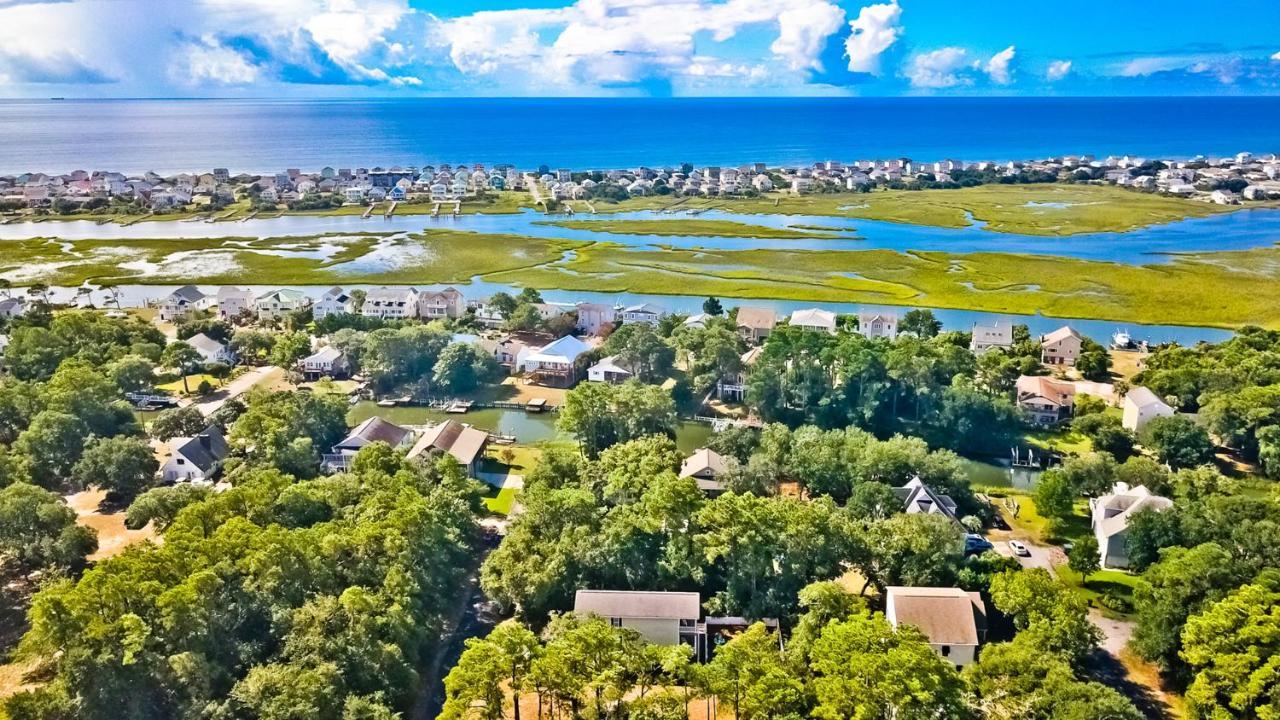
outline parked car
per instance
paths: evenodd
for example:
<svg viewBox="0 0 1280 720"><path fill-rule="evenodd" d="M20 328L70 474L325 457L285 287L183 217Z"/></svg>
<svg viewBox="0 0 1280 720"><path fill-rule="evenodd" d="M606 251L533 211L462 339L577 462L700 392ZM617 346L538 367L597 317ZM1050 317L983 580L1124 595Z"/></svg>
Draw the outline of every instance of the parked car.
<svg viewBox="0 0 1280 720"><path fill-rule="evenodd" d="M965 535L965 555L972 555L981 554L990 550L994 549L994 545L984 537L978 534L970 533Z"/></svg>
<svg viewBox="0 0 1280 720"><path fill-rule="evenodd" d="M1022 557L1030 557L1031 554L1028 548L1022 542L1015 540L1009 540L1008 545L1014 554L1014 555Z"/></svg>

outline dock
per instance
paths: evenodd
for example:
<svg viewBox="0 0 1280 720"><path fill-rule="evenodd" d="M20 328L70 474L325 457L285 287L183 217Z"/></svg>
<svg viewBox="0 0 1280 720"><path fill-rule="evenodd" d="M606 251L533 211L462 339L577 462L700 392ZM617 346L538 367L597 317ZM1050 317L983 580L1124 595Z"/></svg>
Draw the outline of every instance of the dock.
<svg viewBox="0 0 1280 720"><path fill-rule="evenodd" d="M368 219L371 215L376 205L370 204L366 209L362 216L362 219Z"/></svg>
<svg viewBox="0 0 1280 720"><path fill-rule="evenodd" d="M384 214L384 218L391 218L394 214L396 210L398 205L398 201L392 201L390 205Z"/></svg>
<svg viewBox="0 0 1280 720"><path fill-rule="evenodd" d="M445 409L445 413L456 414L463 414L471 410L474 404L472 401L455 401L447 406Z"/></svg>

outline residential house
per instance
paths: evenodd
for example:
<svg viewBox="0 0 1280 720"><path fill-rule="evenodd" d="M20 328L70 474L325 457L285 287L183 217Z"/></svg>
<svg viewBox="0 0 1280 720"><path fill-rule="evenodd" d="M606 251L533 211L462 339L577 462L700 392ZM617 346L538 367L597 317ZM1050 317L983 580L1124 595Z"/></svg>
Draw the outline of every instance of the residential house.
<svg viewBox="0 0 1280 720"><path fill-rule="evenodd" d="M351 364L345 353L332 346L326 346L309 356L299 361L299 369L307 379L314 380L324 377L339 379L349 377L351 370Z"/></svg>
<svg viewBox="0 0 1280 720"><path fill-rule="evenodd" d="M21 316L25 313L26 305L25 300L21 298L8 297L0 300L0 319L13 319Z"/></svg>
<svg viewBox="0 0 1280 720"><path fill-rule="evenodd" d="M1149 421L1158 417L1165 417L1175 415L1175 410L1150 390L1144 387L1138 386L1131 389L1126 395L1122 404L1122 423L1123 427L1135 433L1139 432Z"/></svg>
<svg viewBox="0 0 1280 720"><path fill-rule="evenodd" d="M895 314L890 313L865 311L859 313L859 333L870 339L882 338L892 340L897 337L899 317Z"/></svg>
<svg viewBox="0 0 1280 720"><path fill-rule="evenodd" d="M252 311L255 299L253 294L250 290L229 286L221 286L218 291L215 298L218 317L223 320L233 320Z"/></svg>
<svg viewBox="0 0 1280 720"><path fill-rule="evenodd" d="M205 299L205 294L193 285L186 285L175 290L171 293L161 302L158 315L161 321L172 322L183 319L194 310L201 301Z"/></svg>
<svg viewBox="0 0 1280 720"><path fill-rule="evenodd" d="M411 459L433 457L442 454L449 454L464 468L469 477L476 477L479 470L479 465L490 438L489 433L468 425L464 425L453 420L447 420L427 429L406 455Z"/></svg>
<svg viewBox="0 0 1280 720"><path fill-rule="evenodd" d="M1124 483L1116 483L1111 493L1090 501L1092 526L1099 548L1101 568L1128 568L1127 542L1129 522L1136 513L1146 510L1162 511L1174 506L1171 500L1151 493L1145 486L1130 487Z"/></svg>
<svg viewBox="0 0 1280 720"><path fill-rule="evenodd" d="M340 287L332 287L320 296L312 305L313 320L321 320L331 315L351 314L355 312L355 301L349 294Z"/></svg>
<svg viewBox="0 0 1280 720"><path fill-rule="evenodd" d="M684 643L697 646L698 621L701 615L700 596L693 592L669 592L602 590L578 590L575 596L574 613L583 616L596 616L608 620L612 626L635 630L651 644L672 646Z"/></svg>
<svg viewBox="0 0 1280 720"><path fill-rule="evenodd" d="M394 424L379 417L373 416L361 423L352 430L347 437L332 447L332 453L324 456L325 465L331 469L344 471L350 467L350 463L359 450L375 442L384 442L394 449L406 447L412 442L414 434L411 430Z"/></svg>
<svg viewBox="0 0 1280 720"><path fill-rule="evenodd" d="M565 387L573 385L577 379L576 360L583 354L591 350L591 346L574 336L565 336L545 346L524 354L523 358L517 357L517 365L519 369L530 374L535 381L540 383Z"/></svg>
<svg viewBox="0 0 1280 720"><path fill-rule="evenodd" d="M217 426L212 425L194 437L174 437L167 442L168 451L167 456L159 471L162 479L166 483L187 482L202 484L211 483L213 478L221 468L223 463L230 453L230 449Z"/></svg>
<svg viewBox="0 0 1280 720"><path fill-rule="evenodd" d="M461 292L451 286L439 291L425 291L418 295L418 316L425 320L444 318L457 318L463 315L466 309L466 302Z"/></svg>
<svg viewBox="0 0 1280 720"><path fill-rule="evenodd" d="M591 335L600 335L605 327L612 327L616 320L616 310L613 306L600 303L580 302L576 304L577 314L577 326L579 330Z"/></svg>
<svg viewBox="0 0 1280 720"><path fill-rule="evenodd" d="M665 311L659 306L649 303L643 303L622 309L621 318L624 323L644 323L656 325L661 319L665 315Z"/></svg>
<svg viewBox="0 0 1280 720"><path fill-rule="evenodd" d="M1240 203L1240 196L1229 190L1223 190L1219 189L1214 191L1209 195L1212 203L1224 205L1234 205Z"/></svg>
<svg viewBox="0 0 1280 720"><path fill-rule="evenodd" d="M1041 337L1042 355L1042 362L1049 365L1059 365L1074 366L1082 351L1083 338L1075 329L1069 326L1065 326Z"/></svg>
<svg viewBox="0 0 1280 720"><path fill-rule="evenodd" d="M957 504L949 495L938 493L924 483L918 475L902 486L894 489L895 494L903 501L903 512L907 514L934 514L941 515L957 523L958 519L956 512Z"/></svg>
<svg viewBox="0 0 1280 720"><path fill-rule="evenodd" d="M777 316L775 311L770 308L743 306L738 306L736 316L736 323L738 332L744 339L753 344L763 342L772 332L777 323Z"/></svg>
<svg viewBox="0 0 1280 720"><path fill-rule="evenodd" d="M976 660L978 647L986 639L987 623L986 609L980 593L966 591L958 588L889 586L886 590L885 617L893 627L912 626L921 632L935 652L960 669Z"/></svg>
<svg viewBox="0 0 1280 720"><path fill-rule="evenodd" d="M725 458L709 448L700 448L683 461L679 476L683 478L689 477L695 480L699 489L711 497L721 494L727 489L722 477L728 468Z"/></svg>
<svg viewBox="0 0 1280 720"><path fill-rule="evenodd" d="M300 291L289 289L282 289L267 293L256 299L254 304L259 320L272 321L281 319L291 313L304 308L310 303L310 298Z"/></svg>
<svg viewBox="0 0 1280 720"><path fill-rule="evenodd" d="M797 310L791 314L789 324L794 327L816 332L821 332L834 335L836 331L836 313L816 308Z"/></svg>
<svg viewBox="0 0 1280 720"><path fill-rule="evenodd" d="M233 364L235 360L234 355L227 345L210 337L202 332L189 338L185 342L195 349L205 364L218 363Z"/></svg>
<svg viewBox="0 0 1280 720"><path fill-rule="evenodd" d="M974 324L972 329L970 351L976 354L980 354L994 348L1006 349L1013 347L1013 328L1009 322L998 321L991 325Z"/></svg>
<svg viewBox="0 0 1280 720"><path fill-rule="evenodd" d="M1016 382L1017 403L1027 420L1034 425L1049 426L1067 419L1073 414L1076 385L1068 381L1062 381L1044 376L1020 376Z"/></svg>
<svg viewBox="0 0 1280 720"><path fill-rule="evenodd" d="M613 384L621 383L633 377L633 372L618 361L618 357L615 355L604 358L588 369L588 380L595 382L605 382Z"/></svg>
<svg viewBox="0 0 1280 720"><path fill-rule="evenodd" d="M418 309L418 291L413 288L391 288L383 287L368 291L361 309L361 315L385 319L403 319L417 317Z"/></svg>
<svg viewBox="0 0 1280 720"><path fill-rule="evenodd" d="M715 317L707 313L699 313L690 316L681 323L683 327L699 329L705 329L708 323Z"/></svg>
<svg viewBox="0 0 1280 720"><path fill-rule="evenodd" d="M747 377L751 367L757 360L763 352L763 348L758 346L750 349L740 356L741 368L737 373L730 377L721 378L717 383L716 395L719 399L726 402L742 402L745 397Z"/></svg>

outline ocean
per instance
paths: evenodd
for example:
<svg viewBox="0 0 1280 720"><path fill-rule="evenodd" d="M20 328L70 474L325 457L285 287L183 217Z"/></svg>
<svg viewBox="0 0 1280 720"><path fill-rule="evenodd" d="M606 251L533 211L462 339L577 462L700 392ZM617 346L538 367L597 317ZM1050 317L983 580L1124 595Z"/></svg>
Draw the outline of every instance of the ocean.
<svg viewBox="0 0 1280 720"><path fill-rule="evenodd" d="M1123 154L1170 157L1280 152L1280 97L1215 98L764 98L702 99L458 99L316 100L78 100L0 101L0 174L94 170L179 172L228 166L233 172L260 172L302 168L475 163L601 169L642 165L735 165L758 161L776 165L903 156L919 160L1010 160L1065 154Z"/></svg>

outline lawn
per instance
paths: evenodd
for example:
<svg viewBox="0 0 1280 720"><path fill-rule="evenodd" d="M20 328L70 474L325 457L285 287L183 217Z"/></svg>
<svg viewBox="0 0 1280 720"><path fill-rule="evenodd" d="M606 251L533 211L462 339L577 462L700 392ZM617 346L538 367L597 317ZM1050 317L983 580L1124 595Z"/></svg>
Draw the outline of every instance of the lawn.
<svg viewBox="0 0 1280 720"><path fill-rule="evenodd" d="M1090 605L1102 611L1109 616L1128 620L1132 611L1121 611L1106 607L1098 599L1106 595L1118 598L1132 608L1133 592L1139 576L1116 570L1101 570L1090 575L1086 581L1082 581L1081 575L1073 571L1065 564L1055 567L1055 573L1060 580L1075 592Z"/></svg>
<svg viewBox="0 0 1280 720"><path fill-rule="evenodd" d="M186 388L189 389L190 393L195 394L202 381L206 381L215 389L221 387L221 381L214 376L204 373L197 373L186 376ZM176 394L180 394L184 393L184 383L183 378L179 377L178 379L162 384L156 385L155 389L167 393Z"/></svg>
<svg viewBox="0 0 1280 720"><path fill-rule="evenodd" d="M485 486L489 488L482 497L485 507L489 512L505 516L510 514L520 491L512 488L501 489Z"/></svg>
<svg viewBox="0 0 1280 720"><path fill-rule="evenodd" d="M821 230L810 230L808 225L779 228L725 220L676 219L666 220L605 220L577 220L543 221L534 224L577 230L587 230L613 234L667 236L754 238L771 239L831 239L848 237L830 232L841 228L825 228Z"/></svg>
<svg viewBox="0 0 1280 720"><path fill-rule="evenodd" d="M1022 437L1022 442L1033 447L1046 451L1070 454L1084 454L1092 451L1092 443L1090 439L1080 433L1069 429L1057 430L1027 430Z"/></svg>
<svg viewBox="0 0 1280 720"><path fill-rule="evenodd" d="M1059 545L1077 540L1091 532L1087 504L1084 500L1077 504L1074 515L1054 527L1051 519L1040 514L1033 497L1030 493L1006 487L975 486L975 491L982 492L993 498L997 510L1008 526L1013 537L1028 539L1037 543Z"/></svg>

